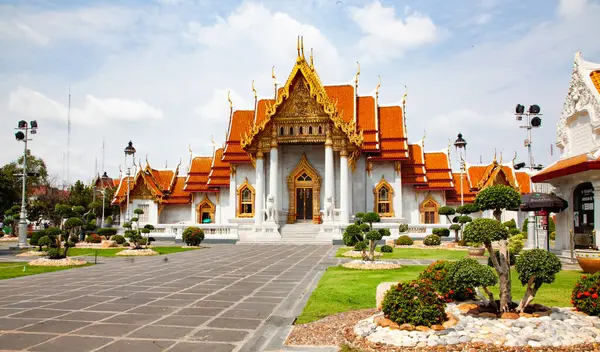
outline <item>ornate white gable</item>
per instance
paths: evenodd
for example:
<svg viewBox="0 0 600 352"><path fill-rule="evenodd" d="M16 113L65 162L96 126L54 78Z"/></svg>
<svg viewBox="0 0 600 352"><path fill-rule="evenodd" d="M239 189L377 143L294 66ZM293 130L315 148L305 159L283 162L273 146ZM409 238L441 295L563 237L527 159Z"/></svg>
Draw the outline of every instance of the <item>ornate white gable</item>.
<svg viewBox="0 0 600 352"><path fill-rule="evenodd" d="M569 89L560 119L557 126L557 140L556 144L562 151L568 144L568 134L567 132L569 119L579 112L586 111L589 115L592 126L592 130L596 132L600 129L600 93L597 91L590 78L590 72L600 69L600 65L587 62L581 59L581 52L576 52Z"/></svg>

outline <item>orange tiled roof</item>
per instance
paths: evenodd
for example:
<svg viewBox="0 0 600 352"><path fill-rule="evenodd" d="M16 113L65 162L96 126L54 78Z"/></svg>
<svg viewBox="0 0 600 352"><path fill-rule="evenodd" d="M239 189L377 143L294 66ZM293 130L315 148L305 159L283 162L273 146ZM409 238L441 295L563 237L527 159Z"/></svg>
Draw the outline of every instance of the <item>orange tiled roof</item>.
<svg viewBox="0 0 600 352"><path fill-rule="evenodd" d="M120 181L116 191L115 192L114 198L112 202L114 204L121 204L121 203L126 201L127 189L127 179L129 179L131 189L132 187L133 189L133 183L134 177L128 177L130 178L124 177L120 180Z"/></svg>
<svg viewBox="0 0 600 352"><path fill-rule="evenodd" d="M98 173L98 175L94 183L95 187L99 189L114 188L118 186L118 180L115 180L109 177L105 174L101 177Z"/></svg>
<svg viewBox="0 0 600 352"><path fill-rule="evenodd" d="M461 178L460 173L452 173L453 179L454 189L446 191L446 203L451 204L461 204ZM463 174L462 185L463 203L467 204L475 202L476 192L471 190L469 186L469 182L466 174Z"/></svg>
<svg viewBox="0 0 600 352"><path fill-rule="evenodd" d="M130 192L134 191L137 187L145 187L152 195L156 202L167 204L187 204L191 201L190 193L185 190L185 177L178 177L179 166L174 170L159 170L151 168L148 163L146 168L138 172L135 177L130 177ZM127 190L127 179L123 177L111 204L122 204L126 202Z"/></svg>
<svg viewBox="0 0 600 352"><path fill-rule="evenodd" d="M211 169L208 181L208 185L214 187L225 187L229 186L230 178L230 164L222 160L223 158L223 148L221 148L216 150L214 155L212 159Z"/></svg>
<svg viewBox="0 0 600 352"><path fill-rule="evenodd" d="M254 115L254 111L250 110L238 110L233 112L230 120L229 131L224 152L223 160L227 162L240 162L244 163L251 162L250 157L247 152L242 149L240 143L242 134L246 129L250 125L253 123Z"/></svg>
<svg viewBox="0 0 600 352"><path fill-rule="evenodd" d="M467 173L470 185L470 188L475 189L477 189L477 186L484 175L488 167L487 165L468 165L467 168L466 173Z"/></svg>
<svg viewBox="0 0 600 352"><path fill-rule="evenodd" d="M375 154L372 158L374 160L404 160L409 158L409 151L403 116L402 108L398 106L386 106L378 108L379 126L379 134L380 138L379 147L379 154Z"/></svg>
<svg viewBox="0 0 600 352"><path fill-rule="evenodd" d="M521 171L516 171L515 173L520 192L522 194L532 193L531 184L531 179L529 175L525 172Z"/></svg>
<svg viewBox="0 0 600 352"><path fill-rule="evenodd" d="M591 80L598 91L600 94L600 70L598 70L590 73Z"/></svg>
<svg viewBox="0 0 600 352"><path fill-rule="evenodd" d="M255 124L259 124L265 119L267 106L271 104L274 104L275 100L273 99L262 99L257 102L256 113L256 119Z"/></svg>
<svg viewBox="0 0 600 352"><path fill-rule="evenodd" d="M206 192L211 191L208 186L209 173L211 172L212 157L196 157L192 159L190 169L188 175L185 181L185 185L184 190L191 192Z"/></svg>
<svg viewBox="0 0 600 352"><path fill-rule="evenodd" d="M357 98L357 123L359 128L363 130L363 135L364 141L362 147L363 152L378 151L378 128L376 119L375 100L372 96L366 96Z"/></svg>
<svg viewBox="0 0 600 352"><path fill-rule="evenodd" d="M426 185L427 183L425 165L424 157L421 145L415 144L408 144L409 158L401 161L401 168L402 184L421 184Z"/></svg>
<svg viewBox="0 0 600 352"><path fill-rule="evenodd" d="M573 157L563 159L558 161L543 169L535 175L531 177L532 181L537 183L564 176L572 175L573 174L590 170L596 170L600 169L600 159L594 159L590 154L581 154Z"/></svg>
<svg viewBox="0 0 600 352"><path fill-rule="evenodd" d="M416 189L443 190L450 190L454 189L452 174L449 159L447 154L443 152L426 152L424 155L427 180L427 186L415 186Z"/></svg>
<svg viewBox="0 0 600 352"><path fill-rule="evenodd" d="M186 181L186 177L182 176L176 176L174 184L172 188L169 195L162 200L162 203L167 204L190 204L190 192L185 190Z"/></svg>
<svg viewBox="0 0 600 352"><path fill-rule="evenodd" d="M338 112L342 117L345 122L349 122L354 118L355 110L355 91L353 86L349 85L340 85L336 86L323 86L330 100L337 103L336 107Z"/></svg>

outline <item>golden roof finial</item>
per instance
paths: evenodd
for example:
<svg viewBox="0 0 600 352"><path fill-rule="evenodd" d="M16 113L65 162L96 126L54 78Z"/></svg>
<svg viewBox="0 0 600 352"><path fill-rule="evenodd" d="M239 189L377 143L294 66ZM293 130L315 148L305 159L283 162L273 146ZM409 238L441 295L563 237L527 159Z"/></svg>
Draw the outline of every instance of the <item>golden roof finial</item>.
<svg viewBox="0 0 600 352"><path fill-rule="evenodd" d="M304 49L303 40L303 36L301 36L300 39L300 47L302 58L302 60L305 60Z"/></svg>
<svg viewBox="0 0 600 352"><path fill-rule="evenodd" d="M300 43L300 36L298 36L297 39L297 61L301 61Z"/></svg>
<svg viewBox="0 0 600 352"><path fill-rule="evenodd" d="M404 86L405 88L405 94L403 96L402 101L403 109L404 107L405 106L408 93L408 90L406 85Z"/></svg>
<svg viewBox="0 0 600 352"><path fill-rule="evenodd" d="M378 83L376 87L376 99L378 100L379 89L381 85L381 78L379 74L378 77Z"/></svg>
<svg viewBox="0 0 600 352"><path fill-rule="evenodd" d="M228 91L228 96L227 94L229 105L230 105L230 109L232 109L233 104L230 96L230 91Z"/></svg>
<svg viewBox="0 0 600 352"><path fill-rule="evenodd" d="M277 83L276 79L275 72L274 73L275 66L272 66L272 76L274 87L274 91L275 101L277 98Z"/></svg>
<svg viewBox="0 0 600 352"><path fill-rule="evenodd" d="M311 48L310 53L310 68L314 70L314 61L313 52L313 48Z"/></svg>
<svg viewBox="0 0 600 352"><path fill-rule="evenodd" d="M212 134L211 136L211 143L213 147L213 155L214 155L216 148L216 144L214 140L214 136Z"/></svg>
<svg viewBox="0 0 600 352"><path fill-rule="evenodd" d="M502 150L500 153L500 159L499 164L502 164L502 157L503 159Z"/></svg>
<svg viewBox="0 0 600 352"><path fill-rule="evenodd" d="M149 166L148 155L146 152L145 158L147 167ZM141 163L140 166L141 168Z"/></svg>
<svg viewBox="0 0 600 352"><path fill-rule="evenodd" d="M513 157L512 161L513 167L517 158L517 153L518 152L514 151L514 159Z"/></svg>
<svg viewBox="0 0 600 352"><path fill-rule="evenodd" d="M254 93L254 97L256 101L257 98L257 92L255 88L254 83L256 81L252 80L252 90Z"/></svg>
<svg viewBox="0 0 600 352"><path fill-rule="evenodd" d="M497 157L497 152L495 147L494 150L494 154L493 163L496 163L497 162L496 155Z"/></svg>
<svg viewBox="0 0 600 352"><path fill-rule="evenodd" d="M424 149L424 143L426 136L426 129L424 129L424 133L422 138L421 143L422 148ZM425 151L423 149L423 152Z"/></svg>
<svg viewBox="0 0 600 352"><path fill-rule="evenodd" d="M193 152L191 146L191 144L189 144L188 147L188 149L191 155Z"/></svg>
<svg viewBox="0 0 600 352"><path fill-rule="evenodd" d="M356 75L355 76L355 89L357 89L358 85L358 77L360 74L360 64L357 60L357 66L358 66Z"/></svg>

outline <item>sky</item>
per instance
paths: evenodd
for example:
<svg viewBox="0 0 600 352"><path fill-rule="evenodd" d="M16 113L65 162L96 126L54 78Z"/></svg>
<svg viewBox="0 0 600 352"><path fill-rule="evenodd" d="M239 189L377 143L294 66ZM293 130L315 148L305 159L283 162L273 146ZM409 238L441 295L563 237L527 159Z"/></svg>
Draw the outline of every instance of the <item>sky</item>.
<svg viewBox="0 0 600 352"><path fill-rule="evenodd" d="M79 179L89 182L102 168L115 178L125 163L123 149L131 139L143 164L147 158L154 168L188 166L190 146L194 154L209 155L212 151L211 137L220 147L224 142L229 120L228 90L236 110L253 108L252 80L261 98L273 96L272 67L279 82L285 82L296 60L296 36L303 35L306 51L313 47L315 67L325 85L353 82L360 62L359 95L372 94L381 76L380 105L399 103L407 88L406 122L409 142L417 142L424 137L426 151L445 150L461 131L467 142L467 162L491 162L495 150L507 160L527 161L526 134L513 114L516 104L539 104L543 113L541 127L533 130L533 154L536 164L547 165L559 157L558 149L550 150L556 139L556 127L568 89L575 53L580 50L585 61L600 62L600 0L470 0L458 1L436 0L285 0L242 1L176 0L66 1L34 0L25 2L0 0L0 166L20 157L24 146L14 138L14 128L21 119L38 121L39 129L29 146L33 154L45 159L50 173L71 183ZM71 94L71 142L68 174L66 164L69 90Z"/></svg>

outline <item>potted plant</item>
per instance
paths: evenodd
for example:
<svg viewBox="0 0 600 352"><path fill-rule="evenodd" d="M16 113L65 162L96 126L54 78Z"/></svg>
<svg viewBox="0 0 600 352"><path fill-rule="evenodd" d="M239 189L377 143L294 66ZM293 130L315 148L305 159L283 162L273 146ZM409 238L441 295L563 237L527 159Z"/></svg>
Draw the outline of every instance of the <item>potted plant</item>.
<svg viewBox="0 0 600 352"><path fill-rule="evenodd" d="M467 243L468 247L468 252L471 257L480 257L484 256L485 251L485 247L483 247L483 244L478 242L471 242Z"/></svg>
<svg viewBox="0 0 600 352"><path fill-rule="evenodd" d="M599 251L592 248L588 249L579 249L575 250L575 256L579 265L584 272L589 273L594 273L600 271L600 251ZM592 238L595 238L596 231L592 230Z"/></svg>

